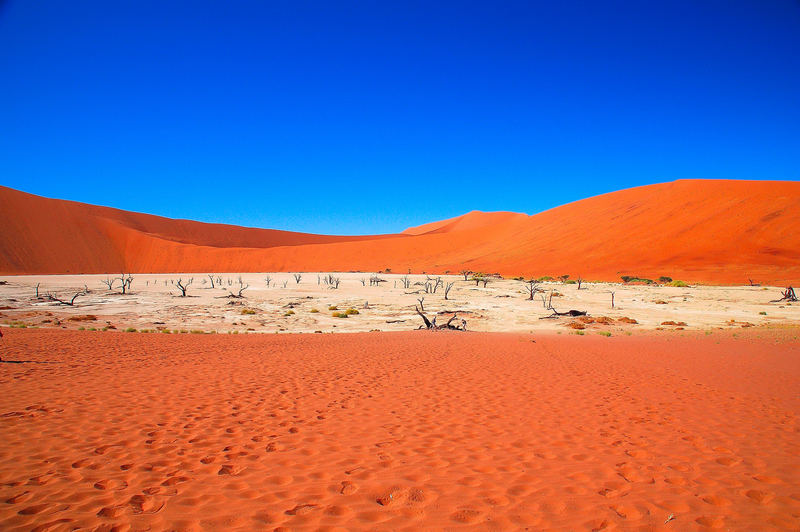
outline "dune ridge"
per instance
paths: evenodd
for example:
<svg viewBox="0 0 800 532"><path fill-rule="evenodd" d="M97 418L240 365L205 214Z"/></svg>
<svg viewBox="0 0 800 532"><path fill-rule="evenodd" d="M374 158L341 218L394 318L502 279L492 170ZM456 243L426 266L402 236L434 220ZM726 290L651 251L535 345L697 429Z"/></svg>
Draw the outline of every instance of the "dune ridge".
<svg viewBox="0 0 800 532"><path fill-rule="evenodd" d="M222 271L380 271L441 273L466 269L510 276L579 275L589 280L617 281L621 275L666 276L711 284L746 284L750 278L762 283L785 284L800 281L800 267L794 257L800 246L800 182L701 180L682 180L617 191L563 205L535 215L473 212L456 218L408 229L400 234L352 236L319 235L178 220L73 202L40 197L0 186L0 274L102 273L120 271L160 273Z"/></svg>

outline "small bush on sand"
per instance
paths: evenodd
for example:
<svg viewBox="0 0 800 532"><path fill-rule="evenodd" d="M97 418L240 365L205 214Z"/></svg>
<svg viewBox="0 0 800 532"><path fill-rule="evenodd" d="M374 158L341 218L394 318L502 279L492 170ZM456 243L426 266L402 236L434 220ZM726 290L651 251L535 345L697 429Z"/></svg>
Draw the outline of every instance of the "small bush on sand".
<svg viewBox="0 0 800 532"><path fill-rule="evenodd" d="M599 331L598 334L606 337L610 337L612 336L611 332L607 331Z"/></svg>
<svg viewBox="0 0 800 532"><path fill-rule="evenodd" d="M313 307L310 311L310 313L318 313L319 311L318 309L314 308Z"/></svg>
<svg viewBox="0 0 800 532"><path fill-rule="evenodd" d="M328 310L334 311L339 309L338 308L336 305L332 305L328 307Z"/></svg>
<svg viewBox="0 0 800 532"><path fill-rule="evenodd" d="M135 328L130 327L125 329L125 332L134 333L132 332L137 332L137 329Z"/></svg>
<svg viewBox="0 0 800 532"><path fill-rule="evenodd" d="M687 287L688 285L685 281L676 280L674 281L669 282L669 286L676 287Z"/></svg>
<svg viewBox="0 0 800 532"><path fill-rule="evenodd" d="M668 283L672 282L674 280L670 277L666 276L660 276L658 279L659 283L665 284Z"/></svg>
<svg viewBox="0 0 800 532"><path fill-rule="evenodd" d="M763 311L759 312L759 315L767 315L767 312Z"/></svg>
<svg viewBox="0 0 800 532"><path fill-rule="evenodd" d="M332 316L338 318L348 318L348 314L345 312L333 312Z"/></svg>
<svg viewBox="0 0 800 532"><path fill-rule="evenodd" d="M575 329L574 334L579 335L584 335L585 333L585 331L581 330L576 330Z"/></svg>
<svg viewBox="0 0 800 532"><path fill-rule="evenodd" d="M295 314L296 313L292 310L288 310L285 314L284 312L284 316L287 317Z"/></svg>
<svg viewBox="0 0 800 532"><path fill-rule="evenodd" d="M359 313L360 312L356 309L354 308L350 308L345 311L347 315L358 315Z"/></svg>
<svg viewBox="0 0 800 532"><path fill-rule="evenodd" d="M244 315L252 315L256 314L256 310L246 308L241 310L241 314Z"/></svg>

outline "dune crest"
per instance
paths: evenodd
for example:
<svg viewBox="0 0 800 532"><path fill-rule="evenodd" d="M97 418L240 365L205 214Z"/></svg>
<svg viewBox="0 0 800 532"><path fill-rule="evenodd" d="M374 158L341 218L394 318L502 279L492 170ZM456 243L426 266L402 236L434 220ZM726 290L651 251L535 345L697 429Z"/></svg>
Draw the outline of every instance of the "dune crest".
<svg viewBox="0 0 800 532"><path fill-rule="evenodd" d="M459 217L407 229L403 233L391 235L339 236L321 235L178 220L73 202L40 197L0 186L0 274L105 273L124 269L131 272L278 271L369 271L384 270L438 273L466 269L512 276L572 275L594 280L615 281L625 274L655 278L661 275L708 284L745 284L749 279L772 284L798 283L800 272L795 256L800 246L800 182L704 180L683 180L622 190L582 200L530 216L509 212L483 213L475 211Z"/></svg>

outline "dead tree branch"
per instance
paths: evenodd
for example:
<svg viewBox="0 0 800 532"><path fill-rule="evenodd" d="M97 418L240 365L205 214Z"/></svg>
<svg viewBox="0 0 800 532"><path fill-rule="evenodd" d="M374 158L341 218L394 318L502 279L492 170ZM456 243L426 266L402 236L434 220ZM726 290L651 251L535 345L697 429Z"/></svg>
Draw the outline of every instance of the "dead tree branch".
<svg viewBox="0 0 800 532"><path fill-rule="evenodd" d="M48 299L57 303L69 306L74 306L76 299L81 296L85 295L89 292L86 288L74 294L70 300L61 299L48 292L45 296Z"/></svg>
<svg viewBox="0 0 800 532"><path fill-rule="evenodd" d="M531 279L524 282L526 286L525 287L529 294L528 300L534 300L534 297L537 292L542 291L538 288L539 282L535 279Z"/></svg>
<svg viewBox="0 0 800 532"><path fill-rule="evenodd" d="M186 293L188 288L192 283L194 278L190 278L186 284L183 284L183 282L181 278L179 278L176 284L176 285L179 289L181 292L181 297L186 297Z"/></svg>
<svg viewBox="0 0 800 532"><path fill-rule="evenodd" d="M444 299L448 301L448 296L455 283L453 282L449 282L445 284L444 289Z"/></svg>
<svg viewBox="0 0 800 532"><path fill-rule="evenodd" d="M793 287L789 286L782 292L782 296L780 299L769 301L772 303L785 301L794 302L798 301L795 291Z"/></svg>
<svg viewBox="0 0 800 532"><path fill-rule="evenodd" d="M466 331L466 320L461 319L459 324L454 325L453 323L457 318L457 313L454 313L444 325L436 325L436 316L431 320L415 305L415 309L418 315L422 318L424 325L419 327L420 329L424 328L430 330L451 330Z"/></svg>

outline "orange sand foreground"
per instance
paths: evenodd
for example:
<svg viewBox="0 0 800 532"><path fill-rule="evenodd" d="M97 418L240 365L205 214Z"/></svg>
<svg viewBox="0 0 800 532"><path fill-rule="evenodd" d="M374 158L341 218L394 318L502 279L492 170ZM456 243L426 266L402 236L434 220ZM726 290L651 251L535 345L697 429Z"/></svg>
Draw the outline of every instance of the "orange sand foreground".
<svg viewBox="0 0 800 532"><path fill-rule="evenodd" d="M0 347L4 359L30 362L0 364L0 528L4 530L187 530L450 529L687 530L711 528L738 530L796 530L800 529L800 347L793 337L797 330L701 334L662 333L623 337L411 332L334 335L160 335L7 329Z"/></svg>

